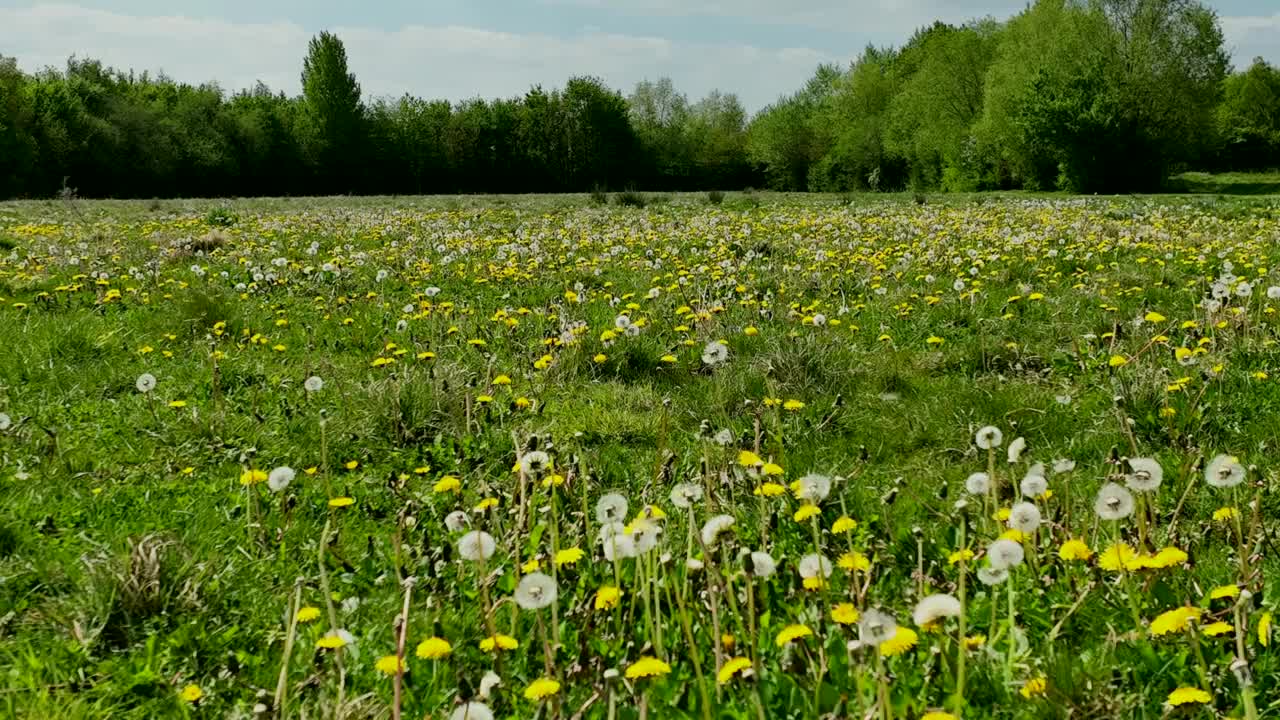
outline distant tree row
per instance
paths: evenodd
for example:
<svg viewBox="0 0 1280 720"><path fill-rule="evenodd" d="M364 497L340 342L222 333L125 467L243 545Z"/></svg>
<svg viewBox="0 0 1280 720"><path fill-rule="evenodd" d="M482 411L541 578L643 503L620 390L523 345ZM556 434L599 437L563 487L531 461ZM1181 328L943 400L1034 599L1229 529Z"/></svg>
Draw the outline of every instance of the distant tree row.
<svg viewBox="0 0 1280 720"><path fill-rule="evenodd" d="M312 40L303 63L301 96L290 98L263 85L228 96L213 84L197 86L105 68L99 61L70 59L65 69L25 74L12 59L0 58L0 196L51 196L69 184L83 196L130 197L398 193L551 192L630 188L662 190L733 189L754 185L813 191L1016 188L1111 192L1158 189L1177 169L1259 169L1280 167L1280 71L1259 59L1241 72L1231 73L1217 17L1196 0L1039 0L1008 21L980 20L959 26L938 23L920 30L902 48L868 48L847 68L822 65L804 87L749 117L735 96L718 92L692 103L666 79L641 82L627 98L592 77L572 77L561 90L532 89L520 98L453 103L415 98L365 101L339 38L323 32Z"/></svg>

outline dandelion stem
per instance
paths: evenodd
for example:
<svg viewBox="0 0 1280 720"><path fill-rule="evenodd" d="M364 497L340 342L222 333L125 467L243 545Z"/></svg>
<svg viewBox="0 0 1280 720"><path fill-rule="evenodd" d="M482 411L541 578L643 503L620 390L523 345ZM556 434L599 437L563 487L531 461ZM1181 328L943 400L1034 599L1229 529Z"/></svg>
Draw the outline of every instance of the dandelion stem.
<svg viewBox="0 0 1280 720"><path fill-rule="evenodd" d="M402 694L405 649L409 619L409 611L413 587L416 581L414 577L408 577L403 583L405 589L401 615L399 621L396 657L397 661L396 672L393 678L393 695L392 720L400 720L401 716Z"/></svg>
<svg viewBox="0 0 1280 720"><path fill-rule="evenodd" d="M302 581L300 577L295 584L295 593L289 610L288 628L273 705L276 717L286 717L285 706L287 695L287 687L288 669L295 640L298 621L298 610L301 602L302 586Z"/></svg>
<svg viewBox="0 0 1280 720"><path fill-rule="evenodd" d="M960 606L960 613L958 619L958 637L955 693L953 697L953 705L957 711L961 710L965 702L966 664L966 650L965 646L966 632L966 561L964 557L964 552L966 548L966 520L962 516L959 529L960 549L958 588L958 598Z"/></svg>
<svg viewBox="0 0 1280 720"><path fill-rule="evenodd" d="M681 593L678 591L674 593L681 628L690 652L690 657L692 661L701 699L702 713L704 720L711 720L711 703L705 680L702 673L700 657L693 635L687 610ZM668 595L673 593L668 585L667 589Z"/></svg>
<svg viewBox="0 0 1280 720"><path fill-rule="evenodd" d="M320 537L318 556L318 560L321 589L325 599L332 633L337 634L339 629L337 621L337 615L329 582L325 556L328 545L331 526L331 519L327 519ZM343 710L345 687L345 670L343 660L343 648L339 647L334 650L335 664L339 673L339 680L335 710L335 714L338 718L343 716Z"/></svg>

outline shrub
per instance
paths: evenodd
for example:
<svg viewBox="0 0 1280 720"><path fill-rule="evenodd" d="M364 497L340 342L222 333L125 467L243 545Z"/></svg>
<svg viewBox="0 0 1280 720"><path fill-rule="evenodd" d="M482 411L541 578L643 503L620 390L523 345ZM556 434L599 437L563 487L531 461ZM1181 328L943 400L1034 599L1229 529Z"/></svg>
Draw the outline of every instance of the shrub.
<svg viewBox="0 0 1280 720"><path fill-rule="evenodd" d="M716 190L712 190L707 193L706 198L708 203L714 205L721 205L725 197L724 191Z"/></svg>
<svg viewBox="0 0 1280 720"><path fill-rule="evenodd" d="M205 223L210 226L217 227L230 227L238 222L238 216L233 213L230 209L223 207L218 207L210 210L205 217Z"/></svg>
<svg viewBox="0 0 1280 720"><path fill-rule="evenodd" d="M648 203L646 196L642 193L631 189L614 194L614 204L625 207L644 208Z"/></svg>

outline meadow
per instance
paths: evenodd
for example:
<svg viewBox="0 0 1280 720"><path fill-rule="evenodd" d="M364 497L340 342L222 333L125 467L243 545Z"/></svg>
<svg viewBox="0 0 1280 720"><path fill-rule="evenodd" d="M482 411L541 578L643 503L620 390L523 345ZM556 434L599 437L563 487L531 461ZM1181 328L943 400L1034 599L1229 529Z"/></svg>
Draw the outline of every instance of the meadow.
<svg viewBox="0 0 1280 720"><path fill-rule="evenodd" d="M1276 647L1277 412L1280 408L1280 206L1278 198L953 196L945 200L740 194L667 196L642 208L593 203L588 196L0 203L0 716L23 718L743 718L1260 718L1280 716L1280 648Z"/></svg>

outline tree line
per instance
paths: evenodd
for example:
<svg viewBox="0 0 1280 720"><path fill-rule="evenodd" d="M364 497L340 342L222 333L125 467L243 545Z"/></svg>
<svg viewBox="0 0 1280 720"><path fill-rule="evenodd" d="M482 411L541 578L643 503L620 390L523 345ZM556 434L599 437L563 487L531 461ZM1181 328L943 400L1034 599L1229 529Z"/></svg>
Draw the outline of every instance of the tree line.
<svg viewBox="0 0 1280 720"><path fill-rule="evenodd" d="M977 20L961 25L933 23L896 48L867 47L849 67L821 65L804 86L749 117L736 96L716 91L693 103L667 79L640 82L627 97L590 76L573 77L559 89L532 88L520 98L455 102L406 97L365 101L339 38L327 32L313 37L302 65L302 94L293 98L263 85L228 95L215 84L193 85L111 69L96 61L72 58L65 67L24 74L13 59L0 57L0 197L47 197L71 187L86 197L131 197L585 191L630 188L658 190L738 189L749 186L811 191L1024 189L1117 192L1159 189L1178 169L1245 170L1280 167L1280 71L1260 59L1232 73L1216 14L1195 0L1038 0L1008 21Z"/></svg>

